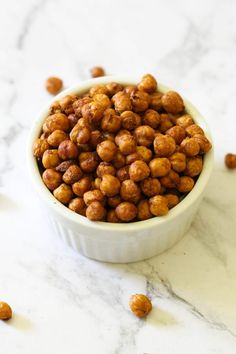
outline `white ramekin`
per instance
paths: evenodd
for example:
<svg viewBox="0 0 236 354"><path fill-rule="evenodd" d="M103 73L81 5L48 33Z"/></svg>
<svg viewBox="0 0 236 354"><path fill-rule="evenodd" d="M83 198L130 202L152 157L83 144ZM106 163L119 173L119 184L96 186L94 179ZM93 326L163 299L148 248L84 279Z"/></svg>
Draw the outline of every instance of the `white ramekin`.
<svg viewBox="0 0 236 354"><path fill-rule="evenodd" d="M69 245L77 251L88 257L101 261L120 263L134 262L149 258L163 252L180 240L190 227L196 212L203 197L205 189L213 168L213 150L209 151L204 158L203 169L192 191L175 207L165 216L157 217L144 221L125 224L115 224L103 222L93 222L84 217L77 214L58 202L44 184L40 175L36 160L33 156L32 151L33 142L40 134L43 122L48 114L50 105L54 101L68 94L78 94L86 91L92 86L98 84L105 84L109 82L117 82L123 84L136 84L139 80L118 76L107 76L101 78L93 79L83 82L62 92L51 100L41 112L38 117L30 133L28 148L27 152L28 156L28 163L30 176L33 183L48 212L57 234ZM204 129L207 137L211 140L210 134L204 119L194 106L186 100L184 100L186 111L193 117L194 121ZM166 92L170 89L160 84L157 89L162 92Z"/></svg>

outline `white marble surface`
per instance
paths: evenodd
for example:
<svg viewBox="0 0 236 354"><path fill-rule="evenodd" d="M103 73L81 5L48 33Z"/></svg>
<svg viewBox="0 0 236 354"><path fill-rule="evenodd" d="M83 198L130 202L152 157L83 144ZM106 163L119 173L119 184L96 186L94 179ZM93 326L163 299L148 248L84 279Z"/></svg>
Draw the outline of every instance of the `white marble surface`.
<svg viewBox="0 0 236 354"><path fill-rule="evenodd" d="M9 1L1 2L0 21L0 298L10 303L15 313L11 321L0 324L0 354L144 354L236 354L236 172L226 171L223 162L224 153L235 150L236 122L235 118L236 106L236 2L225 0L200 1L122 0L118 1L42 0ZM45 78L50 75L58 75L63 78L67 86L89 77L88 68L98 64L103 65L110 74L140 75L150 71L162 82L185 94L207 118L214 137L216 157L214 173L198 214L189 232L179 244L165 254L147 261L128 265L117 265L105 264L86 259L69 249L55 236L29 183L25 161L26 142L29 129L39 109L49 98L43 87ZM127 305L130 294L137 292L146 293L151 297L154 307L149 317L144 321L136 319L129 311Z"/></svg>

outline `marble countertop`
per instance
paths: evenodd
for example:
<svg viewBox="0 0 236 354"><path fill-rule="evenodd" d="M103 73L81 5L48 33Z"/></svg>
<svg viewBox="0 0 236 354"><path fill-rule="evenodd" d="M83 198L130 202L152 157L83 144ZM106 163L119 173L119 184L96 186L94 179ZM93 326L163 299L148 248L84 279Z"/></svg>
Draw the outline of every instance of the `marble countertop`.
<svg viewBox="0 0 236 354"><path fill-rule="evenodd" d="M0 21L0 299L9 302L15 312L12 321L0 323L0 354L144 354L236 354L236 173L225 170L223 159L226 153L236 151L235 139L236 131L236 24L235 20L236 4L233 0L189 1L161 1L57 0L10 0L1 4ZM56 74L69 86L89 77L89 69L95 65L103 65L109 74L141 75L147 72L153 73L159 81L174 88L192 101L205 116L210 126L215 144L215 168L204 199L190 231L174 248L159 256L143 262L124 265L105 264L87 259L68 248L56 237L30 184L26 167L26 144L28 133L38 111L50 98L44 88L44 79ZM146 320L136 319L127 308L131 293L148 293L155 307Z"/></svg>

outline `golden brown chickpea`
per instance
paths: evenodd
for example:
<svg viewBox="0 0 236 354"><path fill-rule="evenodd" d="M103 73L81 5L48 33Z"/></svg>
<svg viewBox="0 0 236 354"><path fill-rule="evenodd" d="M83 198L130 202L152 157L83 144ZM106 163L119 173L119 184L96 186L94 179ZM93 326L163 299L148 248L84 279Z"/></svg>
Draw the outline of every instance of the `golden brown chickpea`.
<svg viewBox="0 0 236 354"><path fill-rule="evenodd" d="M124 135L128 135L131 136L131 132L127 130L123 129L119 131L115 137L115 142L118 146L119 144L119 142Z"/></svg>
<svg viewBox="0 0 236 354"><path fill-rule="evenodd" d="M77 139L77 143L80 144L84 144L88 143L89 139L90 140L91 135L91 131L88 127L85 127L81 128L78 132Z"/></svg>
<svg viewBox="0 0 236 354"><path fill-rule="evenodd" d="M62 177L64 182L67 184L73 184L78 181L82 178L83 173L80 168L79 166L75 165L71 165L65 172Z"/></svg>
<svg viewBox="0 0 236 354"><path fill-rule="evenodd" d="M138 89L142 91L144 91L148 93L152 93L156 91L157 89L157 82L155 78L150 74L147 74L143 76L140 83L138 85Z"/></svg>
<svg viewBox="0 0 236 354"><path fill-rule="evenodd" d="M100 77L105 75L105 72L103 68L99 66L95 66L97 67L93 67L90 71L91 75L93 78Z"/></svg>
<svg viewBox="0 0 236 354"><path fill-rule="evenodd" d="M183 115L181 117L177 118L176 123L179 126L183 127L185 129L189 126L193 124L194 124L194 122L191 116L187 114Z"/></svg>
<svg viewBox="0 0 236 354"><path fill-rule="evenodd" d="M195 124L191 124L193 125L188 125L190 126L186 127L186 132L188 136L192 137L197 134L205 135L204 134L204 133L203 129L199 126Z"/></svg>
<svg viewBox="0 0 236 354"><path fill-rule="evenodd" d="M175 188L177 187L180 180L179 174L172 170L170 170L170 171L166 176L162 177L160 177L160 181L161 185L165 187L166 188Z"/></svg>
<svg viewBox="0 0 236 354"><path fill-rule="evenodd" d="M89 96L92 97L96 94L103 94L107 95L108 94L108 90L106 86L107 85L98 85L91 87L89 91Z"/></svg>
<svg viewBox="0 0 236 354"><path fill-rule="evenodd" d="M175 141L177 145L181 144L181 143L185 137L186 136L185 131L185 129L180 126L176 126L172 127L166 131L166 134L172 137Z"/></svg>
<svg viewBox="0 0 236 354"><path fill-rule="evenodd" d="M97 153L95 152L82 152L79 156L79 161L81 169L86 173L90 173L96 170L97 167L99 163L99 159Z"/></svg>
<svg viewBox="0 0 236 354"><path fill-rule="evenodd" d="M71 187L64 183L61 184L61 185L56 188L53 192L54 197L59 201L64 204L68 204L73 197L73 193Z"/></svg>
<svg viewBox="0 0 236 354"><path fill-rule="evenodd" d="M46 139L37 138L33 145L33 155L38 158L42 158L43 155L45 151L49 149L49 145Z"/></svg>
<svg viewBox="0 0 236 354"><path fill-rule="evenodd" d="M100 185L102 180L101 179L101 178L96 177L94 181L93 180L91 185L93 190L96 189L100 189Z"/></svg>
<svg viewBox="0 0 236 354"><path fill-rule="evenodd" d="M58 147L62 141L67 140L68 140L68 136L64 131L60 130L55 130L48 136L47 141L50 145L54 147Z"/></svg>
<svg viewBox="0 0 236 354"><path fill-rule="evenodd" d="M123 86L120 84L115 82L111 82L111 83L106 84L107 91L108 91L107 95L111 97L112 96L116 94L118 92L123 90Z"/></svg>
<svg viewBox="0 0 236 354"><path fill-rule="evenodd" d="M149 166L151 172L151 176L154 177L162 177L166 175L170 172L171 168L171 164L169 160L166 158L154 158L154 159L150 161Z"/></svg>
<svg viewBox="0 0 236 354"><path fill-rule="evenodd" d="M119 116L115 114L117 113L114 111L116 110L108 108L110 109L106 109L103 115L101 126L102 130L110 133L114 133L118 132L121 126L121 120Z"/></svg>
<svg viewBox="0 0 236 354"><path fill-rule="evenodd" d="M120 221L117 216L115 210L111 209L113 210L109 210L107 213L107 222L114 223L118 223Z"/></svg>
<svg viewBox="0 0 236 354"><path fill-rule="evenodd" d="M115 156L117 151L117 147L115 143L109 140L106 140L98 144L96 150L98 155L103 161L108 162L114 159Z"/></svg>
<svg viewBox="0 0 236 354"><path fill-rule="evenodd" d="M137 215L137 210L136 206L132 203L128 202L122 202L116 207L115 212L118 218L119 219L125 222L128 222L134 219Z"/></svg>
<svg viewBox="0 0 236 354"><path fill-rule="evenodd" d="M142 159L138 153L136 152L133 153L126 156L126 165L129 165L138 160L142 160Z"/></svg>
<svg viewBox="0 0 236 354"><path fill-rule="evenodd" d="M89 103L92 102L92 98L87 96L86 97L80 98L74 102L73 101L73 106L74 112L77 118L78 116L78 118L82 117L82 108L84 105Z"/></svg>
<svg viewBox="0 0 236 354"><path fill-rule="evenodd" d="M62 182L62 178L61 173L58 172L53 169L47 169L43 172L42 177L44 183L47 187L49 189L52 191L58 187L61 183Z"/></svg>
<svg viewBox="0 0 236 354"><path fill-rule="evenodd" d="M97 168L96 171L96 173L99 178L103 177L103 175L108 174L115 176L116 172L116 170L112 164L107 162L100 162L100 163Z"/></svg>
<svg viewBox="0 0 236 354"><path fill-rule="evenodd" d="M176 206L180 201L178 196L174 194L165 194L166 199L167 197L168 203L168 208L170 209Z"/></svg>
<svg viewBox="0 0 236 354"><path fill-rule="evenodd" d="M97 189L93 189L95 190L88 191L84 193L83 197L84 201L87 206L91 204L92 202L97 201L101 202L103 205L105 200L103 193L99 190Z"/></svg>
<svg viewBox="0 0 236 354"><path fill-rule="evenodd" d="M103 194L109 197L112 197L118 194L120 190L120 182L118 178L108 174L107 175L103 175L101 184L100 185L100 189Z"/></svg>
<svg viewBox="0 0 236 354"><path fill-rule="evenodd" d="M57 100L58 101L54 101L50 106L50 114L58 113L62 113L61 112L60 102Z"/></svg>
<svg viewBox="0 0 236 354"><path fill-rule="evenodd" d="M121 183L120 195L123 200L131 202L137 204L141 197L141 191L138 185L133 181L129 179L130 180L126 180Z"/></svg>
<svg viewBox="0 0 236 354"><path fill-rule="evenodd" d="M97 102L102 106L104 110L109 109L111 106L111 102L108 96L104 94L100 94L102 93L98 94L95 94L93 97L93 101Z"/></svg>
<svg viewBox="0 0 236 354"><path fill-rule="evenodd" d="M148 93L147 93L143 91L136 90L131 93L130 98L134 112L143 112L147 110L149 105L150 100L149 97Z"/></svg>
<svg viewBox="0 0 236 354"><path fill-rule="evenodd" d="M182 142L180 146L182 151L188 156L190 157L198 155L198 154L200 151L200 147L198 141L194 138L190 138L186 137Z"/></svg>
<svg viewBox="0 0 236 354"><path fill-rule="evenodd" d="M151 213L156 216L162 216L167 214L169 210L168 207L168 201L166 197L161 195L157 195L149 199L149 204Z"/></svg>
<svg viewBox="0 0 236 354"><path fill-rule="evenodd" d="M59 156L62 160L75 159L78 157L78 147L70 140L63 140L58 147L58 154Z"/></svg>
<svg viewBox="0 0 236 354"><path fill-rule="evenodd" d="M86 214L87 218L93 221L99 221L104 220L106 213L106 211L103 205L98 201L94 201L88 206L86 210Z"/></svg>
<svg viewBox="0 0 236 354"><path fill-rule="evenodd" d="M71 129L76 125L78 121L78 117L73 113L72 113L68 115L69 125L70 123L70 129Z"/></svg>
<svg viewBox="0 0 236 354"><path fill-rule="evenodd" d="M137 216L139 220L146 220L153 217L152 213L150 211L149 203L148 200L141 200L138 204L137 206L138 212Z"/></svg>
<svg viewBox="0 0 236 354"><path fill-rule="evenodd" d="M6 321L12 318L12 310L8 303L1 301L0 302L0 320Z"/></svg>
<svg viewBox="0 0 236 354"><path fill-rule="evenodd" d="M124 93L126 93L130 98L130 96L133 92L137 90L137 86L133 85L128 85L124 87Z"/></svg>
<svg viewBox="0 0 236 354"><path fill-rule="evenodd" d="M59 93L62 88L63 84L63 82L60 78L56 77L49 77L46 81L46 89L49 93L54 95L58 93Z"/></svg>
<svg viewBox="0 0 236 354"><path fill-rule="evenodd" d="M113 166L117 169L121 168L121 167L125 166L126 162L125 156L123 154L122 155L120 151L118 151L115 156L113 160L112 161Z"/></svg>
<svg viewBox="0 0 236 354"><path fill-rule="evenodd" d="M112 97L112 101L114 104L115 110L119 113L121 113L128 110L131 110L132 106L131 101L128 95L123 92L124 91L119 91L113 96Z"/></svg>
<svg viewBox="0 0 236 354"><path fill-rule="evenodd" d="M165 135L161 135L161 134L156 136L153 143L154 147L155 155L156 153L157 157L168 157L173 154L176 148L176 144L174 139L172 137Z"/></svg>
<svg viewBox="0 0 236 354"><path fill-rule="evenodd" d="M203 167L203 163L202 158L201 156L195 156L197 157L188 158L187 161L186 168L184 172L184 174L190 177L194 177L199 175L201 172Z"/></svg>
<svg viewBox="0 0 236 354"><path fill-rule="evenodd" d="M92 101L93 102L88 103L83 106L81 111L82 113L83 118L84 118L91 124L96 124L100 122L102 120L104 109L102 105L100 103Z"/></svg>
<svg viewBox="0 0 236 354"><path fill-rule="evenodd" d="M82 178L77 182L76 182L72 185L73 193L80 197L83 197L84 193L90 190L91 186L91 178L88 176Z"/></svg>
<svg viewBox="0 0 236 354"><path fill-rule="evenodd" d="M136 151L136 145L135 138L132 136L127 134L123 134L125 135L120 136L117 143L120 151L123 155L128 155ZM117 139L116 140L117 142Z"/></svg>
<svg viewBox="0 0 236 354"><path fill-rule="evenodd" d="M98 144L102 142L104 140L104 136L103 133L98 130L95 130L91 132L90 136L89 145L91 145L92 148L96 148Z"/></svg>
<svg viewBox="0 0 236 354"><path fill-rule="evenodd" d="M144 113L142 123L143 121L143 125L147 125L155 129L157 128L160 122L160 116L158 112L152 109L149 109Z"/></svg>
<svg viewBox="0 0 236 354"><path fill-rule="evenodd" d="M79 154L83 152L89 152L93 151L92 145L91 147L89 143L86 144L77 144L78 148Z"/></svg>
<svg viewBox="0 0 236 354"><path fill-rule="evenodd" d="M109 197L107 200L107 202L110 207L115 208L117 206L121 203L121 197L119 195L115 195L117 196Z"/></svg>
<svg viewBox="0 0 236 354"><path fill-rule="evenodd" d="M184 109L184 104L183 100L179 94L177 92L173 91L169 91L163 95L161 99L162 101L162 105L166 112L174 114L181 113Z"/></svg>
<svg viewBox="0 0 236 354"><path fill-rule="evenodd" d="M159 131L162 133L164 133L173 126L173 124L171 120L169 115L164 113L162 113L160 114L160 118Z"/></svg>
<svg viewBox="0 0 236 354"><path fill-rule="evenodd" d="M184 171L186 167L186 158L185 154L184 154L180 152L176 152L170 156L169 159L171 166L173 170L179 173L180 172Z"/></svg>
<svg viewBox="0 0 236 354"><path fill-rule="evenodd" d="M225 157L225 164L227 168L232 169L236 168L236 154L228 153Z"/></svg>
<svg viewBox="0 0 236 354"><path fill-rule="evenodd" d="M129 170L130 179L134 181L135 182L139 182L145 179L149 176L150 172L150 170L148 166L145 162L141 160L136 160L138 161L135 161L130 165Z"/></svg>
<svg viewBox="0 0 236 354"><path fill-rule="evenodd" d="M156 111L160 111L162 108L162 102L161 97L162 99L163 94L159 92L155 92L151 94L150 95L150 108L156 110Z"/></svg>
<svg viewBox="0 0 236 354"><path fill-rule="evenodd" d="M141 117L137 114L131 111L125 111L121 113L120 118L122 123L122 127L127 130L133 130L138 127L141 123Z"/></svg>
<svg viewBox="0 0 236 354"><path fill-rule="evenodd" d="M85 216L86 212L86 206L84 202L83 198L77 197L75 198L70 201L68 206L70 210L71 210L81 215Z"/></svg>
<svg viewBox="0 0 236 354"><path fill-rule="evenodd" d="M73 103L77 100L77 97L72 95L68 95L64 97L60 100L60 105L61 109L64 113L68 115L69 114L74 113Z"/></svg>
<svg viewBox="0 0 236 354"><path fill-rule="evenodd" d="M66 115L62 113L55 113L55 114L48 116L45 121L43 125L43 132L47 133L51 133L56 130L62 130L66 132L68 132L70 129L70 124L68 119Z"/></svg>
<svg viewBox="0 0 236 354"><path fill-rule="evenodd" d="M115 142L115 135L112 133L107 132L103 132L104 140L109 140Z"/></svg>
<svg viewBox="0 0 236 354"><path fill-rule="evenodd" d="M200 149L200 153L204 154L208 152L212 147L211 143L210 142L207 138L207 137L201 134L197 134L191 139L194 139L199 145Z"/></svg>
<svg viewBox="0 0 236 354"><path fill-rule="evenodd" d="M130 178L129 175L129 166L125 166L120 168L116 171L116 175L118 179L122 182L125 180L126 180Z"/></svg>
<svg viewBox="0 0 236 354"><path fill-rule="evenodd" d="M71 165L75 165L76 163L76 161L72 160L66 160L68 161L64 161L59 164L55 169L56 171L64 173Z"/></svg>
<svg viewBox="0 0 236 354"><path fill-rule="evenodd" d="M43 163L44 168L48 169L49 168L53 168L59 165L60 163L60 156L59 158L58 150L54 149L52 150L46 150L43 154L42 161L42 165Z"/></svg>
<svg viewBox="0 0 236 354"><path fill-rule="evenodd" d="M188 176L181 176L178 185L178 191L182 193L187 193L191 191L194 186L194 182L193 178L192 178Z"/></svg>
<svg viewBox="0 0 236 354"><path fill-rule="evenodd" d="M70 132L69 136L71 141L75 143L77 143L77 138L78 134L81 130L84 127L81 127L81 125L79 121L78 121L76 125L74 126Z"/></svg>
<svg viewBox="0 0 236 354"><path fill-rule="evenodd" d="M144 162L149 163L151 161L152 157L152 152L151 150L144 146L137 146L136 150L137 150L138 155L139 155L141 160L146 161Z"/></svg>
<svg viewBox="0 0 236 354"><path fill-rule="evenodd" d="M153 197L151 196L157 195L160 193L161 185L158 179L156 178L147 178L142 181L140 185L143 193L144 194L148 197Z"/></svg>
<svg viewBox="0 0 236 354"><path fill-rule="evenodd" d="M155 133L154 129L147 125L144 125L137 127L134 132L134 135L137 141L138 146L139 145L148 147L148 146L152 145L154 138Z"/></svg>

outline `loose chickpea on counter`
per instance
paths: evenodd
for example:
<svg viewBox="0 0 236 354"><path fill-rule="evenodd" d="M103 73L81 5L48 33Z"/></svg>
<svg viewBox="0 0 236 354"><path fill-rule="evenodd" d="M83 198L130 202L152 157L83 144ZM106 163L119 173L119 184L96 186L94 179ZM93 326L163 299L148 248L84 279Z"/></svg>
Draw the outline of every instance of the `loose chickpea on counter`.
<svg viewBox="0 0 236 354"><path fill-rule="evenodd" d="M62 88L63 84L63 82L60 78L56 77L49 77L47 80L45 85L47 90L49 93L54 95L60 92Z"/></svg>
<svg viewBox="0 0 236 354"><path fill-rule="evenodd" d="M183 100L177 92L169 91L164 93L158 92L158 83L152 75L147 74L135 85L124 85L114 82L92 86L88 91L77 95L67 95L52 103L48 115L43 124L41 133L33 146L33 153L39 165L43 182L57 200L72 211L93 221L116 223L136 222L166 215L173 208L192 190L203 168L205 155L211 148L211 144L201 127L196 124L191 116L185 109ZM229 168L236 167L236 155L228 154L225 161ZM102 67L96 67L91 70L92 78L106 75ZM57 80L48 80L51 86L50 90L56 89Z"/></svg>
<svg viewBox="0 0 236 354"><path fill-rule="evenodd" d="M12 316L12 310L10 306L5 302L0 301L0 320L5 320L5 321L10 319Z"/></svg>

